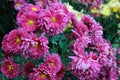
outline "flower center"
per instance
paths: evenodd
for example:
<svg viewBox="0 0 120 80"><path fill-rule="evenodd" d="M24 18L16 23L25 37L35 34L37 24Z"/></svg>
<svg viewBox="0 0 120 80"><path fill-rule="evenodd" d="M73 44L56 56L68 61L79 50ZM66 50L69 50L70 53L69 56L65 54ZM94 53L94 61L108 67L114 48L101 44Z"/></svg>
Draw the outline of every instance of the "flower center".
<svg viewBox="0 0 120 80"><path fill-rule="evenodd" d="M45 79L46 78L46 74L42 73L41 72L40 77L41 79Z"/></svg>
<svg viewBox="0 0 120 80"><path fill-rule="evenodd" d="M33 45L34 48L37 48L38 47L38 43L36 41Z"/></svg>
<svg viewBox="0 0 120 80"><path fill-rule="evenodd" d="M51 64L49 65L54 66L54 63L52 62L49 63Z"/></svg>
<svg viewBox="0 0 120 80"><path fill-rule="evenodd" d="M19 7L21 5L18 3L16 3L16 6Z"/></svg>
<svg viewBox="0 0 120 80"><path fill-rule="evenodd" d="M8 70L12 70L14 68L10 65L8 65Z"/></svg>
<svg viewBox="0 0 120 80"><path fill-rule="evenodd" d="M51 21L54 22L56 22L56 18L55 17L51 17Z"/></svg>
<svg viewBox="0 0 120 80"><path fill-rule="evenodd" d="M20 38L17 38L16 41L19 45L21 42Z"/></svg>
<svg viewBox="0 0 120 80"><path fill-rule="evenodd" d="M32 10L35 11L38 9L34 7L33 6Z"/></svg>
<svg viewBox="0 0 120 80"><path fill-rule="evenodd" d="M34 24L34 21L33 20L29 20L28 23L30 26Z"/></svg>
<svg viewBox="0 0 120 80"><path fill-rule="evenodd" d="M43 2L44 1L40 0L40 4L43 4Z"/></svg>

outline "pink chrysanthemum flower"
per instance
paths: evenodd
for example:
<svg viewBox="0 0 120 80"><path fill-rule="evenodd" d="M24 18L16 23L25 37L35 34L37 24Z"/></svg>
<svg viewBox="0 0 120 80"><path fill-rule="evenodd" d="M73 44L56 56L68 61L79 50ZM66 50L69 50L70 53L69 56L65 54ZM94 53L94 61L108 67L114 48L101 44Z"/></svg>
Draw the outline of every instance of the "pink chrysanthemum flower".
<svg viewBox="0 0 120 80"><path fill-rule="evenodd" d="M30 4L29 4L23 9L27 12L28 10L28 12L32 12L35 13L33 12L38 13L40 12L40 7L36 5Z"/></svg>
<svg viewBox="0 0 120 80"><path fill-rule="evenodd" d="M48 0L35 0L35 4L39 6L44 9L48 6Z"/></svg>
<svg viewBox="0 0 120 80"><path fill-rule="evenodd" d="M76 38L77 38L88 35L88 31L89 33L87 26L82 22L78 22L80 23L76 23L74 26L74 28L73 33Z"/></svg>
<svg viewBox="0 0 120 80"><path fill-rule="evenodd" d="M63 64L60 70L56 75L55 80L62 80L63 76L64 77L66 69L64 65Z"/></svg>
<svg viewBox="0 0 120 80"><path fill-rule="evenodd" d="M39 25L38 18L38 14L40 11L40 7L36 5L28 4L30 5L28 5L23 9L21 9L17 15L17 22L19 27L24 29L28 31L35 31L38 27L39 26L38 23Z"/></svg>
<svg viewBox="0 0 120 80"><path fill-rule="evenodd" d="M26 0L14 0L14 7L16 10L20 10L26 6L27 4Z"/></svg>
<svg viewBox="0 0 120 80"><path fill-rule="evenodd" d="M26 58L39 59L40 59L42 56L43 58L48 51L48 47L49 49L48 44L48 40L44 35L43 33L38 39L37 36L35 34L31 34L30 36L29 34L29 38L25 40L25 41L22 47L23 49L23 54Z"/></svg>
<svg viewBox="0 0 120 80"><path fill-rule="evenodd" d="M23 70L23 71L26 76L30 76L28 75L33 72L33 68L35 68L35 66L32 62L28 62L24 65Z"/></svg>
<svg viewBox="0 0 120 80"><path fill-rule="evenodd" d="M17 21L19 21L22 17L23 19L25 15L23 14L29 13L33 13L37 15L40 11L40 7L36 5L30 4L27 5L27 6L19 11L17 15Z"/></svg>
<svg viewBox="0 0 120 80"><path fill-rule="evenodd" d="M24 15L22 15L22 17L17 20L18 24L19 27L31 32L31 31L35 31L37 29L38 25L38 15L36 13L28 12L29 13L24 13Z"/></svg>
<svg viewBox="0 0 120 80"><path fill-rule="evenodd" d="M70 13L65 5L60 2L55 1L57 2L56 3L50 4L50 10L55 10L55 11L65 15L68 19L69 21L70 17Z"/></svg>
<svg viewBox="0 0 120 80"><path fill-rule="evenodd" d="M96 24L96 21L92 18L94 17L90 17L89 15L84 15L83 17L82 15L81 21L86 25L89 30L93 29L95 27L92 25Z"/></svg>
<svg viewBox="0 0 120 80"><path fill-rule="evenodd" d="M54 54L54 52L51 56L50 54L46 57L45 62L47 65L49 74L52 75L56 75L56 73L60 71L62 64L60 57L59 58L58 54Z"/></svg>
<svg viewBox="0 0 120 80"><path fill-rule="evenodd" d="M35 71L29 74L31 75L29 77L31 78L28 80L52 80L49 74L48 74L46 70L47 70L47 65L43 63L42 63L37 67L39 68L34 68L33 70Z"/></svg>
<svg viewBox="0 0 120 80"><path fill-rule="evenodd" d="M81 80L81 79L84 80L90 80L94 79L92 80L99 79L100 65L97 58L93 58L96 56L92 55L96 53L90 52L90 55L87 54L86 56L82 55L74 56L75 57L71 56L70 58L74 60L70 63L69 68L70 71Z"/></svg>
<svg viewBox="0 0 120 80"><path fill-rule="evenodd" d="M1 71L7 78L14 78L18 76L19 72L19 66L21 65L14 63L10 58L6 58L8 59L4 59L2 62Z"/></svg>
<svg viewBox="0 0 120 80"><path fill-rule="evenodd" d="M28 35L28 33L24 30L20 29L16 29L16 30L11 31L9 34L5 35L3 40L2 43L2 49L7 53L19 54L21 51L20 52L22 43L24 41L24 37L25 39Z"/></svg>
<svg viewBox="0 0 120 80"><path fill-rule="evenodd" d="M61 33L66 26L68 21L67 17L65 17L65 15L55 11L56 10L46 10L42 11L39 15L40 27L41 30L47 33L52 36L56 35Z"/></svg>

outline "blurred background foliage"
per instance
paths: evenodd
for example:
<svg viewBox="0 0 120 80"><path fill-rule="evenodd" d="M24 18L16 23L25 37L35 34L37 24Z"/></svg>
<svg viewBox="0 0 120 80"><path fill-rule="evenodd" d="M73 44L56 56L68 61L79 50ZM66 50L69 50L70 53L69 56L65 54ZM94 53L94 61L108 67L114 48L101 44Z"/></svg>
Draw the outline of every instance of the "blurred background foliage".
<svg viewBox="0 0 120 80"><path fill-rule="evenodd" d="M12 30L16 28L17 28L16 19L17 12L14 8L14 4L11 2L6 1L8 0L0 0L0 44L4 35L8 33ZM114 14L112 14L112 15L108 17L104 17L98 16L99 17L94 17L96 20L98 22L103 26L104 36L106 39L110 41L113 46L117 49L120 45L120 31L119 33L120 28L119 27L120 19L116 18ZM52 37L48 37L49 39L49 44L50 50L48 50L52 53L53 52L59 53L60 56L62 60L63 64L67 66L70 61L71 61L68 57L69 55L73 55L70 50L71 46L71 41L64 35L66 34L62 34L55 36L51 38ZM68 2L73 6L75 10L81 11L85 14L89 14L92 15L90 11L87 7L88 6L83 5L80 3L76 2L76 0L62 0L62 2ZM67 80L67 77L71 76L72 80L77 80L77 78L76 78L67 70L65 75L64 80ZM0 64L1 66L1 62L3 58L4 54L1 49L0 47ZM0 80L5 79L3 80L8 80L10 79L6 79L3 74L2 75L0 71L1 76L0 74ZM23 56L20 57L20 55L16 60L16 61L20 62L20 58ZM20 79L22 78L18 77L14 80L22 80ZM109 0L104 0L105 5L108 1ZM36 62L36 66L38 64L40 60L39 60L37 64ZM30 2L33 2L33 0L30 0ZM69 32L66 33L69 34ZM32 61L35 62L37 61ZM26 80L28 79L23 79ZM1 47L1 43L0 45ZM27 62L26 60L25 62Z"/></svg>

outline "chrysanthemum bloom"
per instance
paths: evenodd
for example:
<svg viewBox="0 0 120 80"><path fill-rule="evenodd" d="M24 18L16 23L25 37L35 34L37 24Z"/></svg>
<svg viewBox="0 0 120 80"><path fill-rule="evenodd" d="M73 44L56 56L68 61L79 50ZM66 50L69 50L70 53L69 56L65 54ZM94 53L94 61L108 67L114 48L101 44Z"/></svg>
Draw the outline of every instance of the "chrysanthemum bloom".
<svg viewBox="0 0 120 80"><path fill-rule="evenodd" d="M36 12L36 16L40 11L40 7L36 5L30 4L28 4L28 5L19 11L17 15L17 19L18 23L19 21L23 16L23 19L25 15L23 14L30 13L34 13L35 14Z"/></svg>
<svg viewBox="0 0 120 80"><path fill-rule="evenodd" d="M93 53L94 54L96 53L90 52L90 54L85 55L87 56L81 55L73 56L69 57L74 60L70 63L69 68L70 71L81 80L92 80L93 79L94 80L99 79L100 65L98 61L98 59L93 57Z"/></svg>
<svg viewBox="0 0 120 80"><path fill-rule="evenodd" d="M35 66L32 62L28 62L24 65L23 70L23 71L26 76L30 76L28 75L33 72L33 68L35 68Z"/></svg>
<svg viewBox="0 0 120 80"><path fill-rule="evenodd" d="M30 4L29 4L23 9L27 12L28 10L28 12L32 12L35 13L33 12L38 13L40 12L40 7L36 5Z"/></svg>
<svg viewBox="0 0 120 80"><path fill-rule="evenodd" d="M47 33L51 36L53 36L61 33L66 26L67 25L68 19L65 15L55 11L56 10L46 10L42 11L39 15L40 27L41 30Z"/></svg>
<svg viewBox="0 0 120 80"><path fill-rule="evenodd" d="M60 2L57 2L57 0L55 1L56 3L51 4L50 2L50 10L55 10L53 11L58 12L64 15L68 18L69 21L70 17L70 13L65 5Z"/></svg>
<svg viewBox="0 0 120 80"><path fill-rule="evenodd" d="M90 17L89 15L84 15L83 17L82 15L81 21L86 25L89 30L93 29L95 27L92 25L96 24L96 21L92 18L94 17Z"/></svg>
<svg viewBox="0 0 120 80"><path fill-rule="evenodd" d="M30 36L29 34L29 38L25 40L25 41L22 47L23 51L23 55L27 58L38 59L40 59L42 56L43 58L48 51L48 47L49 49L48 44L48 40L44 35L43 33L38 39L37 36L35 34L31 34Z"/></svg>
<svg viewBox="0 0 120 80"><path fill-rule="evenodd" d="M84 55L85 51L84 47L81 46L77 40L73 45L73 52L76 51L77 51L79 55Z"/></svg>
<svg viewBox="0 0 120 80"><path fill-rule="evenodd" d="M44 9L48 6L48 0L35 0L35 4L39 6Z"/></svg>
<svg viewBox="0 0 120 80"><path fill-rule="evenodd" d="M33 31L35 31L37 29L38 25L38 15L37 14L32 12L27 12L29 13L25 13L21 16L22 17L17 20L19 28L22 28L30 32Z"/></svg>
<svg viewBox="0 0 120 80"><path fill-rule="evenodd" d="M60 70L56 75L55 79L58 80L62 80L63 76L64 77L66 69L64 65L63 64Z"/></svg>
<svg viewBox="0 0 120 80"><path fill-rule="evenodd" d="M27 4L26 0L14 0L14 7L16 10L20 10L26 6Z"/></svg>
<svg viewBox="0 0 120 80"><path fill-rule="evenodd" d="M73 33L76 38L77 38L88 35L89 32L87 26L82 22L77 22L79 23L75 23Z"/></svg>
<svg viewBox="0 0 120 80"><path fill-rule="evenodd" d="M34 70L33 68L34 72L30 73L29 77L31 78L28 80L52 80L50 76L47 72L47 65L43 63L42 63L37 67L39 68L34 68Z"/></svg>
<svg viewBox="0 0 120 80"><path fill-rule="evenodd" d="M22 40L28 36L28 33L24 30L20 29L16 29L14 30L13 30L8 34L4 36L2 43L2 49L7 53L19 54L21 51L20 51L22 43L24 40Z"/></svg>
<svg viewBox="0 0 120 80"><path fill-rule="evenodd" d="M4 59L2 62L1 71L7 78L14 78L18 76L19 72L19 66L21 65L14 63L16 62L13 62L9 57L8 59Z"/></svg>
<svg viewBox="0 0 120 80"><path fill-rule="evenodd" d="M56 73L60 71L62 64L60 57L59 58L58 54L53 53L51 56L50 54L46 57L45 62L47 65L49 74L56 75Z"/></svg>

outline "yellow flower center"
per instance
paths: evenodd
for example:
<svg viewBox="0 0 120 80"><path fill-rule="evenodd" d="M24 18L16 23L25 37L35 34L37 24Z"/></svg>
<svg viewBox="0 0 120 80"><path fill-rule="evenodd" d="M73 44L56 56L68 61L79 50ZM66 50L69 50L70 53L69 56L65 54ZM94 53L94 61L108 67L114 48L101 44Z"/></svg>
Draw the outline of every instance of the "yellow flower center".
<svg viewBox="0 0 120 80"><path fill-rule="evenodd" d="M40 0L40 4L43 4L43 2L44 1Z"/></svg>
<svg viewBox="0 0 120 80"><path fill-rule="evenodd" d="M16 41L19 45L21 43L21 39L19 38L17 38Z"/></svg>
<svg viewBox="0 0 120 80"><path fill-rule="evenodd" d="M51 64L49 65L54 66L54 63L52 62L49 63Z"/></svg>
<svg viewBox="0 0 120 80"><path fill-rule="evenodd" d="M33 47L36 48L38 47L38 43L34 43Z"/></svg>
<svg viewBox="0 0 120 80"><path fill-rule="evenodd" d="M34 21L33 20L29 20L28 23L30 26L34 24Z"/></svg>
<svg viewBox="0 0 120 80"><path fill-rule="evenodd" d="M19 7L21 5L18 3L16 3L16 6Z"/></svg>
<svg viewBox="0 0 120 80"><path fill-rule="evenodd" d="M34 7L33 6L32 10L35 11L38 9Z"/></svg>
<svg viewBox="0 0 120 80"><path fill-rule="evenodd" d="M8 70L12 70L14 68L10 65L8 65Z"/></svg>
<svg viewBox="0 0 120 80"><path fill-rule="evenodd" d="M41 72L40 77L41 79L45 79L46 78L46 74L42 73Z"/></svg>
<svg viewBox="0 0 120 80"><path fill-rule="evenodd" d="M56 22L56 18L55 17L51 17L51 21L54 22Z"/></svg>

